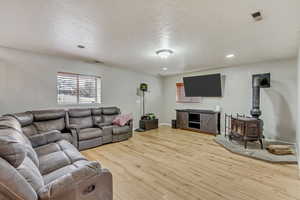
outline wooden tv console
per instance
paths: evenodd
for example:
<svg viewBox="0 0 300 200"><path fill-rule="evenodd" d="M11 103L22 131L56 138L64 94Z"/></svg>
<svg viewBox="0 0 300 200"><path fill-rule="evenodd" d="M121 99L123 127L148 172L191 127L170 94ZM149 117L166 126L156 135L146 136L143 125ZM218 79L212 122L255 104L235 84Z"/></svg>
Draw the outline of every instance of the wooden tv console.
<svg viewBox="0 0 300 200"><path fill-rule="evenodd" d="M220 112L218 112L210 110L205 110L187 109L184 109L180 110L176 110L176 122L177 128L182 129L188 130L205 133L219 134L220 132Z"/></svg>

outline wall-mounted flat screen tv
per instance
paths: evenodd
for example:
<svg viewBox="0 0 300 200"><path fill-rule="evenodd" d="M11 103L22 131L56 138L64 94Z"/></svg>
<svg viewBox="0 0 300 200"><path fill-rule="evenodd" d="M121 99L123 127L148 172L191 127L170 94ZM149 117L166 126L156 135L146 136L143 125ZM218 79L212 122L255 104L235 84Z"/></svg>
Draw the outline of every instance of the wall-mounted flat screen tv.
<svg viewBox="0 0 300 200"><path fill-rule="evenodd" d="M221 97L222 95L221 76L221 74L212 74L208 75L187 77L183 77L185 92L185 96L188 97Z"/></svg>

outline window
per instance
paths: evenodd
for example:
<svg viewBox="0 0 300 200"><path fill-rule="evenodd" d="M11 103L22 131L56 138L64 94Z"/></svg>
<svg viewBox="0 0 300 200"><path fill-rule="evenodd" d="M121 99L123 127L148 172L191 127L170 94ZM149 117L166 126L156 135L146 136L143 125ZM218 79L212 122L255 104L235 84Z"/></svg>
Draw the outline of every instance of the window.
<svg viewBox="0 0 300 200"><path fill-rule="evenodd" d="M57 100L58 104L82 104L101 103L101 78L96 76L83 75L79 74L67 73L63 72L59 72L57 75Z"/></svg>
<svg viewBox="0 0 300 200"><path fill-rule="evenodd" d="M199 103L200 101L200 97L187 97L185 96L184 83L176 83L176 102L179 103Z"/></svg>

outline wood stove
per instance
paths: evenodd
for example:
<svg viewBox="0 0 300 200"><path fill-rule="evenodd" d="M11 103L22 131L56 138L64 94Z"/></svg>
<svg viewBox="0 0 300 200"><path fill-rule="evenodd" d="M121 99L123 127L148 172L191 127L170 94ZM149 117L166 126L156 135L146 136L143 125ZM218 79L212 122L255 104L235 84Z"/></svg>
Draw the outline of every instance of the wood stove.
<svg viewBox="0 0 300 200"><path fill-rule="evenodd" d="M259 141L262 149L263 149L263 144L262 142L263 136L262 132L263 128L263 121L259 119L255 118L242 116L238 115L234 117L230 115L226 115L226 120L229 124L230 128L229 131L229 138L230 140L234 139L236 140L240 140L244 142L244 147L247 148L247 142L249 141L253 142L255 141Z"/></svg>
<svg viewBox="0 0 300 200"><path fill-rule="evenodd" d="M263 150L263 146L262 139L264 138L263 133L263 121L259 118L262 113L260 109L260 88L271 88L271 76L269 72L264 74L256 74L252 76L252 108L250 112L252 117L247 117L244 115L237 114L236 118L235 116L225 114L225 137L228 130L230 140L233 139L241 139L244 143L245 148L247 148L247 141L259 141Z"/></svg>

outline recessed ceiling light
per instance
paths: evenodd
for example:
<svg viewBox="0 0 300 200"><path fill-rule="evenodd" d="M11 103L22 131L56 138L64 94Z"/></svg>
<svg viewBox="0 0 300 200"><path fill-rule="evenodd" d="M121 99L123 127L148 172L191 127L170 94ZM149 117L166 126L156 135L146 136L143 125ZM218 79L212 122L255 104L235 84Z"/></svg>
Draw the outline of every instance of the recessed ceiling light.
<svg viewBox="0 0 300 200"><path fill-rule="evenodd" d="M77 45L77 47L82 49L86 47L82 45Z"/></svg>
<svg viewBox="0 0 300 200"><path fill-rule="evenodd" d="M236 56L233 54L230 54L226 55L226 58L234 58Z"/></svg>
<svg viewBox="0 0 300 200"><path fill-rule="evenodd" d="M169 69L167 67L163 67L162 69L163 71L167 71Z"/></svg>
<svg viewBox="0 0 300 200"><path fill-rule="evenodd" d="M156 54L163 59L164 59L168 58L172 53L173 55L173 51L169 49L163 49L156 51Z"/></svg>

